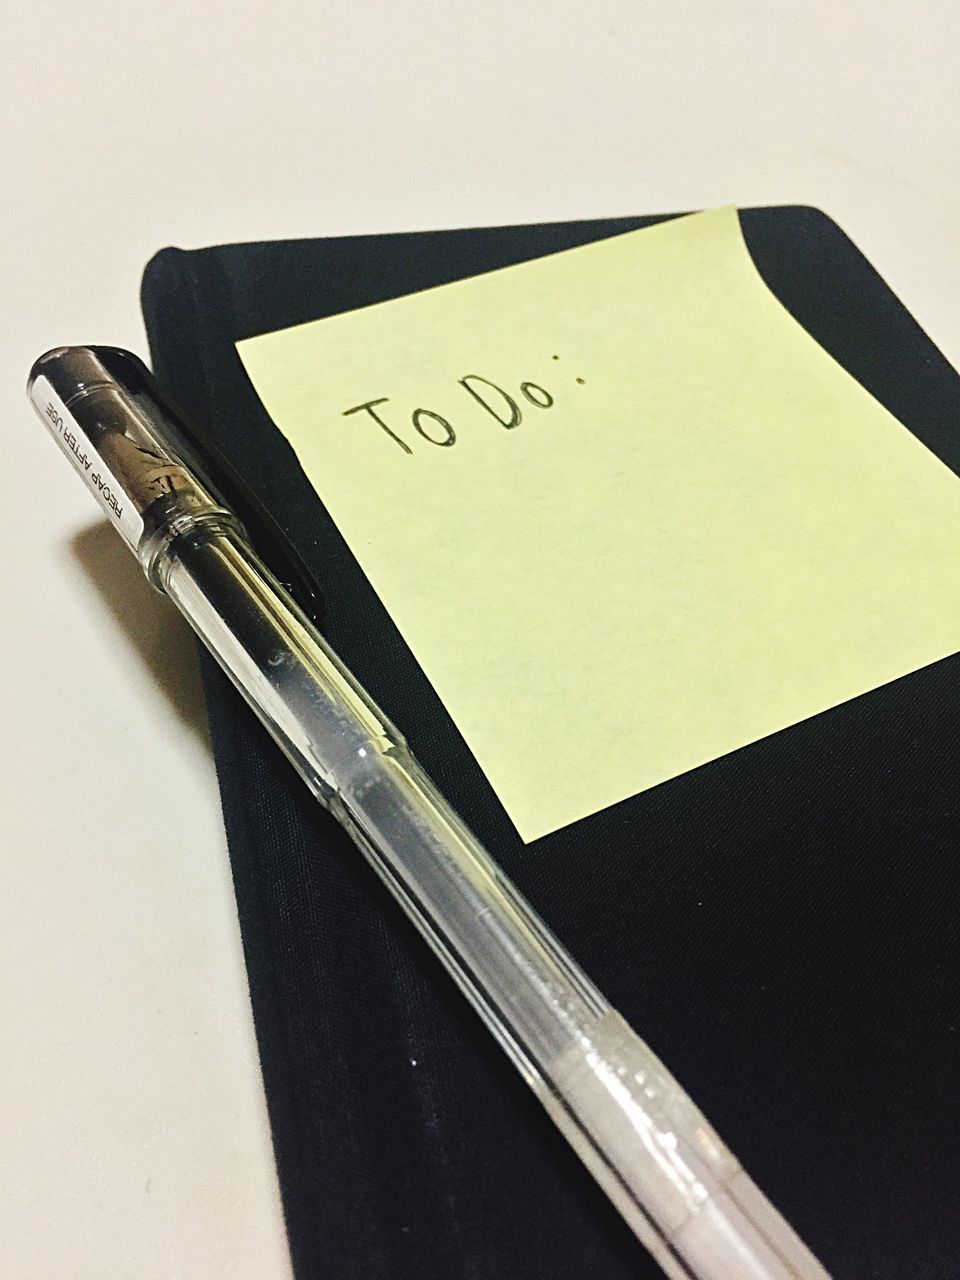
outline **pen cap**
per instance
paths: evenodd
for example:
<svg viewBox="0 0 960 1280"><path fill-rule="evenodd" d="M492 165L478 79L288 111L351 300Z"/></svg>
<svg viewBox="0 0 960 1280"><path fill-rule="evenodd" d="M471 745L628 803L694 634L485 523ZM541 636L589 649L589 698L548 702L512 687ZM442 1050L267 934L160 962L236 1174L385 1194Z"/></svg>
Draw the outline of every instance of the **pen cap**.
<svg viewBox="0 0 960 1280"><path fill-rule="evenodd" d="M217 446L205 428L189 419L170 401L141 360L123 349L95 345L54 348L36 361L30 373L27 391L38 413L110 519L137 556L154 585L160 586L156 561L171 538L199 523L217 522L246 533L274 573L316 625L323 625L323 598L309 568L277 520Z"/></svg>
<svg viewBox="0 0 960 1280"><path fill-rule="evenodd" d="M214 519L221 522L233 520L209 486L199 479L200 466L178 428L177 420L154 390L149 373L135 357L119 349L94 347L61 347L48 352L33 365L28 384L28 394L43 421L121 535L138 556L149 575L161 546L183 528Z"/></svg>

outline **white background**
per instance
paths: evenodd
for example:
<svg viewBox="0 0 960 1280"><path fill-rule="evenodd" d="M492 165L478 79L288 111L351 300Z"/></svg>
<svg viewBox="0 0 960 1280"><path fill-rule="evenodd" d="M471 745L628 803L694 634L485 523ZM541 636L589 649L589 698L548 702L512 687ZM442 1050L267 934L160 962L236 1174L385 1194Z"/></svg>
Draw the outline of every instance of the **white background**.
<svg viewBox="0 0 960 1280"><path fill-rule="evenodd" d="M53 344L104 341L146 353L137 295L142 266L160 246L694 209L718 204L813 203L845 227L955 364L960 360L960 11L955 0L904 3L644 2L265 4L37 1L5 10L0 378L4 449L2 540L3 851L0 874L0 1273L26 1280L186 1277L274 1280L289 1274L214 775L191 642L180 620L152 590L27 407L22 388L32 359Z"/></svg>

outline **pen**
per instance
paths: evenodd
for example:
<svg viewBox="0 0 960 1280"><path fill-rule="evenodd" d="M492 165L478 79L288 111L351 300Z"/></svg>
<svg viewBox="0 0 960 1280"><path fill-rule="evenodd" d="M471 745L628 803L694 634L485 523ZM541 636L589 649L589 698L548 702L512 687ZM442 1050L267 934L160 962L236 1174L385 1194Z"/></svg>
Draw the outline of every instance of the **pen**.
<svg viewBox="0 0 960 1280"><path fill-rule="evenodd" d="M280 581L264 562L283 535L268 513L255 509L241 479L167 400L144 365L130 353L107 347L62 347L41 356L31 371L28 391L38 413L156 587L172 599L279 745L310 791L341 823L426 940L610 1199L671 1280L828 1280L827 1273L751 1180L663 1064L599 993L449 806L411 755L403 738L332 651L315 625L318 612L306 569L298 565Z"/></svg>

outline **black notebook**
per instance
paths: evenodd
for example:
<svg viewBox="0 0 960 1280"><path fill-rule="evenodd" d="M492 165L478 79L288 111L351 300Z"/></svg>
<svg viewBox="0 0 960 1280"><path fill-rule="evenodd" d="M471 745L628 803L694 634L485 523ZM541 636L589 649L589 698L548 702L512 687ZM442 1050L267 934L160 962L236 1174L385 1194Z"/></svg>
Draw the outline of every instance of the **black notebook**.
<svg viewBox="0 0 960 1280"><path fill-rule="evenodd" d="M594 981L663 1059L749 1171L835 1277L949 1277L960 1254L960 1220L951 1189L960 1186L956 961L960 660L948 658L525 845L247 378L233 344L243 338L373 303L658 222L634 219L241 245L157 254L144 275L143 302L154 368L174 398L207 429L301 554L323 593L323 629L336 650L404 733L426 770ZM212 661L204 657L204 675L253 1007L292 1258L298 1278L656 1277L658 1273L349 840L312 800ZM745 242L765 282L807 331L950 468L960 473L960 379L845 235L822 213L801 207L743 211Z"/></svg>

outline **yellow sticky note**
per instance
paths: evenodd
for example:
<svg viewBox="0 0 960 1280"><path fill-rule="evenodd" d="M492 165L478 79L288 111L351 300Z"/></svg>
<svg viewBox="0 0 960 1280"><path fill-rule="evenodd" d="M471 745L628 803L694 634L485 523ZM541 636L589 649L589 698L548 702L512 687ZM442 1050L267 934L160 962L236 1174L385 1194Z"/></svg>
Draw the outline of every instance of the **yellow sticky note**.
<svg viewBox="0 0 960 1280"><path fill-rule="evenodd" d="M943 657L960 648L960 481L805 333L764 286L746 250L735 209L687 217L368 308L243 341L237 347L255 387L524 839L529 841Z"/></svg>

